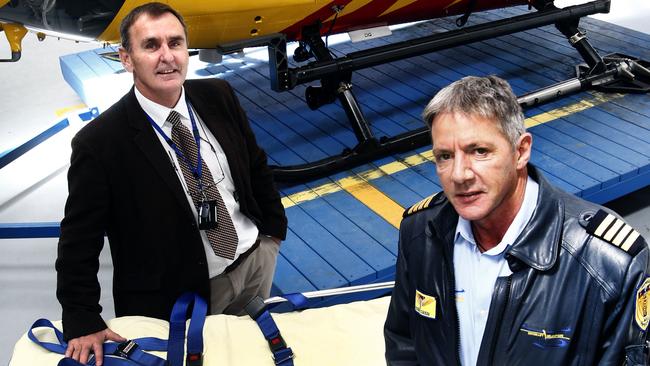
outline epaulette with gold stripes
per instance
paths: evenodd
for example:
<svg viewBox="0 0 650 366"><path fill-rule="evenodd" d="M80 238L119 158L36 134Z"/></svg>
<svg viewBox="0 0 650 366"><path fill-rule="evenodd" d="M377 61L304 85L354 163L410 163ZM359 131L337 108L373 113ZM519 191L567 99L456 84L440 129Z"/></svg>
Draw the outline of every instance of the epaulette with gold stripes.
<svg viewBox="0 0 650 366"><path fill-rule="evenodd" d="M439 200L436 199L440 193L439 191L438 193L431 195L420 201L416 203L412 206L404 211L403 218L409 216L418 212L434 206Z"/></svg>
<svg viewBox="0 0 650 366"><path fill-rule="evenodd" d="M611 214L601 209L589 220L586 230L588 233L616 246L634 256L645 246L644 240L636 230L622 220Z"/></svg>

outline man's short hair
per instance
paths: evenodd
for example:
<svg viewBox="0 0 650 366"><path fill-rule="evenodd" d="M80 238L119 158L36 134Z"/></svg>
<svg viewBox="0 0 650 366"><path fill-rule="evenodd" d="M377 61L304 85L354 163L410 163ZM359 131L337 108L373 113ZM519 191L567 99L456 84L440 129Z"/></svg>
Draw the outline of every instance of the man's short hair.
<svg viewBox="0 0 650 366"><path fill-rule="evenodd" d="M133 9L122 19L120 26L120 34L122 47L129 52L131 51L131 47L129 35L130 29L140 16L147 15L153 18L158 18L166 13L170 13L176 17L183 27L186 38L187 36L187 27L181 14L167 4L156 2L152 2L144 4Z"/></svg>
<svg viewBox="0 0 650 366"><path fill-rule="evenodd" d="M425 108L422 114L424 120L431 129L436 114L447 113L453 114L458 113L468 116L478 116L499 122L498 127L514 148L518 139L525 131L523 112L509 84L505 80L493 75L484 77L467 76L449 85L438 92Z"/></svg>

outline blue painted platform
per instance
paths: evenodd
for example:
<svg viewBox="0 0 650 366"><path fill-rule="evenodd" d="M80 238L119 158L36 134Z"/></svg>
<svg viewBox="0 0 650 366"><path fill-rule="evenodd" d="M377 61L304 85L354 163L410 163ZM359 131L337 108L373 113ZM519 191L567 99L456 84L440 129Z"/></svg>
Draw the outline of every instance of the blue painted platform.
<svg viewBox="0 0 650 366"><path fill-rule="evenodd" d="M426 159L427 147L409 153L392 156L325 179L282 188L290 224L289 235L280 252L273 293L290 293L390 280L394 273L398 228L369 205L357 199L343 182L352 177L404 208L440 189L433 162ZM611 95L585 92L527 111L526 116L544 122L529 128L534 137L532 162L542 169L552 182L568 191L592 201L604 203L650 184L650 95ZM496 74L507 79L518 95L573 77L573 66L581 62L578 54L555 28L550 26L358 71L353 76L353 89L376 136L391 136L422 126L420 114L424 106L440 88L466 75ZM266 149L271 164L290 165L320 159L354 145L356 141L342 109L336 103L312 112L304 103L304 86L287 93L277 93L270 90L266 63L249 54L226 57L221 65L201 64L188 77L218 77L227 80L234 86L254 128L259 143ZM650 60L650 36L595 20L585 19L581 23L593 45L603 54L618 52ZM96 56L101 50L61 57L63 75L82 98L87 95L83 80L122 72L120 64ZM332 47L335 55L456 28L453 18L421 23L395 31L392 36L358 44L342 43ZM472 14L469 25L523 13L526 7ZM385 173L397 165L405 168Z"/></svg>

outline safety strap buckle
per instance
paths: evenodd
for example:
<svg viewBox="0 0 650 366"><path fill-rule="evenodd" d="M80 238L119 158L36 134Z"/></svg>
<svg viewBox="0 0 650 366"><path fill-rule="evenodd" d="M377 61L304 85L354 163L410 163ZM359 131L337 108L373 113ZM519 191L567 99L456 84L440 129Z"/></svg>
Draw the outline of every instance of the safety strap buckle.
<svg viewBox="0 0 650 366"><path fill-rule="evenodd" d="M273 319L267 311L266 309L266 305L261 297L256 296L244 307L249 316L255 320L267 341L272 354L272 358L275 364L284 366L293 365L292 359L294 358L293 351L287 345L280 333Z"/></svg>
<svg viewBox="0 0 650 366"><path fill-rule="evenodd" d="M274 354L279 351L285 348L287 348L287 344L286 343L280 334L279 333L276 337L268 339L268 343L271 350Z"/></svg>
<svg viewBox="0 0 650 366"><path fill-rule="evenodd" d="M267 339L270 348L272 352L272 358L276 365L280 365L287 361L294 358L294 355L291 349L287 345L281 334L278 333L275 337Z"/></svg>
<svg viewBox="0 0 650 366"><path fill-rule="evenodd" d="M295 355L290 348L285 345L285 349L281 349L277 352L273 352L273 354L272 358L276 366L277 365L281 365L286 362L295 358Z"/></svg>
<svg viewBox="0 0 650 366"><path fill-rule="evenodd" d="M186 361L185 364L187 366L202 366L203 364L203 355L200 353L188 353L186 357Z"/></svg>
<svg viewBox="0 0 650 366"><path fill-rule="evenodd" d="M133 352L138 348L138 344L132 340L128 340L124 342L119 344L114 354L115 355L120 357L129 359Z"/></svg>

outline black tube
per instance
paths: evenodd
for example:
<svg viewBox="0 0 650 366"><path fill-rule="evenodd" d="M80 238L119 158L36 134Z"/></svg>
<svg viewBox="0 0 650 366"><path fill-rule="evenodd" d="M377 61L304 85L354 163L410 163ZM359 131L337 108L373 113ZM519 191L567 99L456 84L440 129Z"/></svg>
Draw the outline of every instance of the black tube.
<svg viewBox="0 0 650 366"><path fill-rule="evenodd" d="M358 141L363 142L370 140L374 138L373 134L361 110L361 108L351 90L351 85L350 85L341 81L339 89L337 92L340 101L350 122Z"/></svg>

